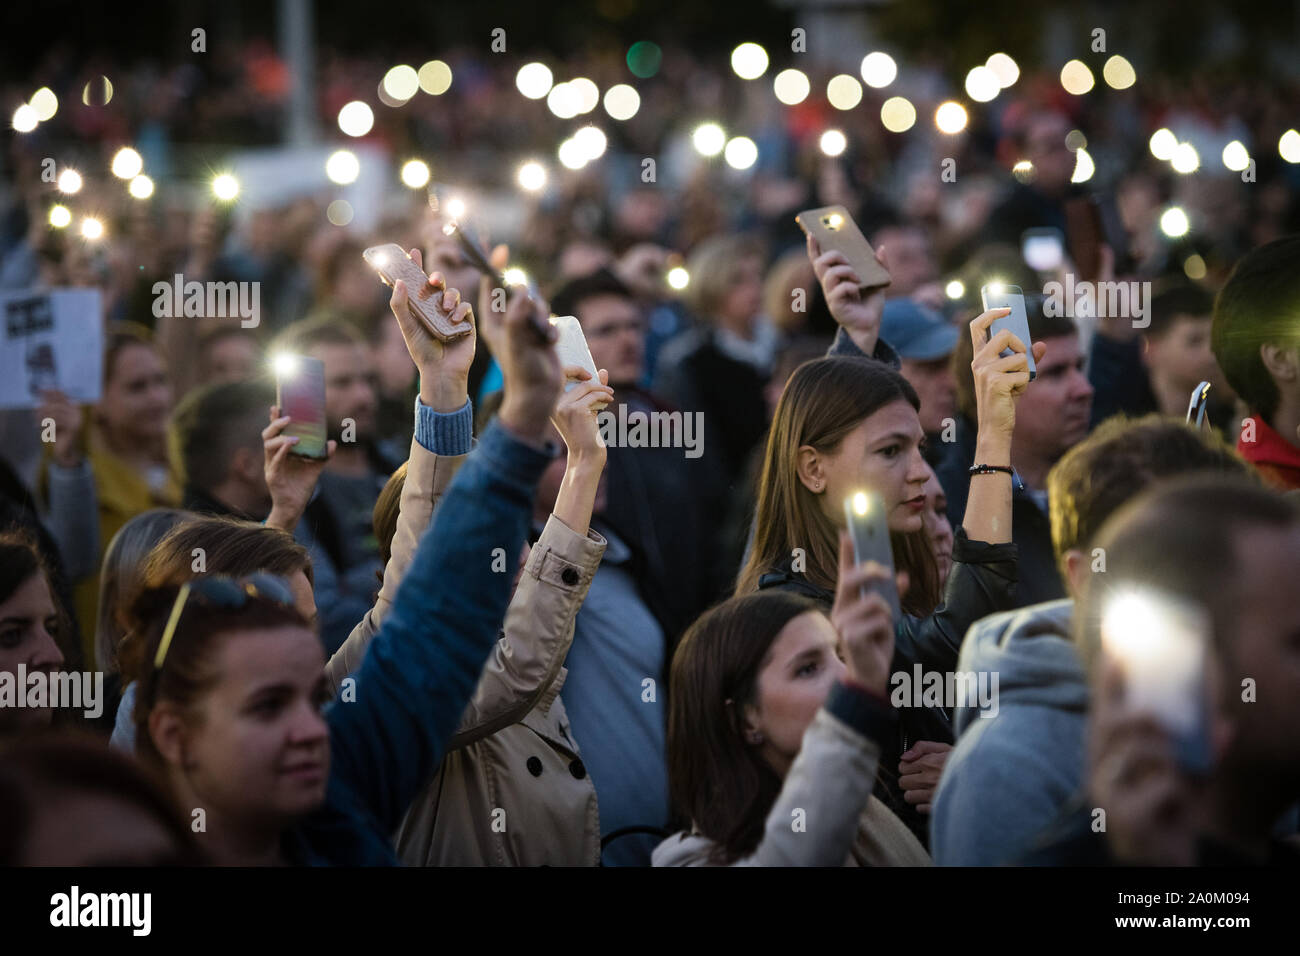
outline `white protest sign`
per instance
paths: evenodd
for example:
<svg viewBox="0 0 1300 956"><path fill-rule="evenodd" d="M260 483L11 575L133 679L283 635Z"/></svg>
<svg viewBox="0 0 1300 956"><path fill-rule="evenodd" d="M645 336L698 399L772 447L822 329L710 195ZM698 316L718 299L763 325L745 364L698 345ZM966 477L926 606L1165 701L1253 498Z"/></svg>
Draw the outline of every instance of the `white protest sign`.
<svg viewBox="0 0 1300 956"><path fill-rule="evenodd" d="M100 290L95 289L55 289L0 293L0 319L3 323L3 346L0 350L0 408L35 408L41 403L40 395L43 390L61 390L78 403L93 403L100 400L102 387L103 339Z"/></svg>

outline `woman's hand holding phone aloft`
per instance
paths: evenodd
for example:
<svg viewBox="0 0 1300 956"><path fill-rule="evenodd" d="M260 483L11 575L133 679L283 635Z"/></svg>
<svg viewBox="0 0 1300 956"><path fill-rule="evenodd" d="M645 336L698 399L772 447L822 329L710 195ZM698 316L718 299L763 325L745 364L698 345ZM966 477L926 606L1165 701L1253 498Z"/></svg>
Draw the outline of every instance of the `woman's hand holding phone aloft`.
<svg viewBox="0 0 1300 956"><path fill-rule="evenodd" d="M588 379L561 394L551 419L567 448L566 468L554 508L554 515L575 533L586 534L589 528L601 476L607 459L607 450L599 430L596 406L611 402L614 392L607 384L608 372L602 369L599 380ZM580 379L591 374L579 366L569 366L564 369L566 377Z"/></svg>
<svg viewBox="0 0 1300 956"><path fill-rule="evenodd" d="M328 440L326 457L319 459L290 454L299 437L289 436L281 434L291 420L290 416L281 416L279 406L270 406L270 424L262 432L264 448L264 473L272 501L272 509L265 523L268 527L278 528L292 534L310 500L322 470L338 448L334 440Z"/></svg>
<svg viewBox="0 0 1300 956"><path fill-rule="evenodd" d="M989 329L992 322L1009 314L1009 308L996 308L982 313L969 324L973 347L972 369L977 406L978 430L974 464L1009 467L1017 401L1030 382L1024 342L1004 328L990 338ZM991 473L971 476L970 493L962 526L971 540L994 544L1011 542L1012 538L1011 474ZM1033 356L1040 363L1047 350L1043 343L1033 343ZM1013 353L1003 358L1000 353L1009 347Z"/></svg>
<svg viewBox="0 0 1300 956"><path fill-rule="evenodd" d="M419 371L421 401L438 413L452 413L463 407L468 398L468 378L476 347L475 317L470 302L463 301L459 290L447 287L445 279L439 271L430 274L424 286L413 293L421 299L435 297L434 306L454 324L467 323L471 331L445 343L438 340L408 309L408 295L412 294L401 280L394 283L390 306L398 322L409 352ZM410 249L408 254L422 270L422 253L417 249Z"/></svg>
<svg viewBox="0 0 1300 956"><path fill-rule="evenodd" d="M504 312L499 312L490 308L479 316L479 330L501 369L504 381L504 396L498 418L501 424L523 440L537 444L545 443L549 420L564 383L562 367L554 345L558 337L555 327L544 321L549 314L549 306L532 298L522 286L512 290ZM480 301L491 297L485 278L481 287ZM499 262L507 254L501 246L493 254ZM538 334L539 326L545 328L546 340L542 341Z"/></svg>
<svg viewBox="0 0 1300 956"><path fill-rule="evenodd" d="M874 582L888 580L888 571L878 563L869 561L861 565L856 565L851 538L845 530L840 533L839 570L835 598L830 617L833 625L840 638L848 679L883 698L887 696L887 688L894 648L894 623L889 604L879 593L865 589ZM906 572L898 572L897 583L900 594L905 592L907 584Z"/></svg>
<svg viewBox="0 0 1300 956"><path fill-rule="evenodd" d="M885 287L868 291L864 294L860 288L861 279L842 253L832 250L823 253L815 237L810 234L807 238L808 253L831 314L862 352L868 356L874 355L878 339L885 298ZM882 247L875 251L877 262L887 270L888 264Z"/></svg>

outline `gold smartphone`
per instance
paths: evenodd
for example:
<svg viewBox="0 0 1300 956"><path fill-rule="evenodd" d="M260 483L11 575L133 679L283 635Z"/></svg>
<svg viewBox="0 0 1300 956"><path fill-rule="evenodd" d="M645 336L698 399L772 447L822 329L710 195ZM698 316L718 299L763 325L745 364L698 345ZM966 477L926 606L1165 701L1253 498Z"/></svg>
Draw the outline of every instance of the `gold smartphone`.
<svg viewBox="0 0 1300 956"><path fill-rule="evenodd" d="M446 342L472 332L472 327L469 321L453 324L435 307L433 295L426 299L419 299L418 292L427 283L428 277L400 246L391 243L365 249L362 256L378 273L385 284L392 287L399 278L407 285L409 311L440 341Z"/></svg>
<svg viewBox="0 0 1300 956"><path fill-rule="evenodd" d="M796 217L796 221L805 233L814 236L823 252L834 250L840 252L857 273L860 280L860 288L864 292L890 285L891 276L877 261L874 251L844 206L829 206L800 212Z"/></svg>

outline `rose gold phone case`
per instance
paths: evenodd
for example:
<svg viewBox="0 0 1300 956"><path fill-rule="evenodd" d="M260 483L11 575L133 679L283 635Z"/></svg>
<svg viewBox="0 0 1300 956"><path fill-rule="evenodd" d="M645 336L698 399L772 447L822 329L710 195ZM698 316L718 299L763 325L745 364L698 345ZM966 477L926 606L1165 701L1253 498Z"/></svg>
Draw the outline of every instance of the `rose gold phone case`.
<svg viewBox="0 0 1300 956"><path fill-rule="evenodd" d="M406 284L408 295L408 306L412 314L419 319L432 334L441 341L445 342L469 333L472 328L467 321L454 325L435 308L433 296L423 300L418 297L418 292L426 283L428 277L398 245L390 243L369 248L363 252L363 257L378 273L386 285L392 287L399 278Z"/></svg>
<svg viewBox="0 0 1300 956"><path fill-rule="evenodd" d="M814 235L823 252L834 250L842 253L857 273L861 281L860 288L865 291L889 285L891 281L890 275L877 261L873 250L845 208L840 205L801 211L796 217L796 221L805 232Z"/></svg>

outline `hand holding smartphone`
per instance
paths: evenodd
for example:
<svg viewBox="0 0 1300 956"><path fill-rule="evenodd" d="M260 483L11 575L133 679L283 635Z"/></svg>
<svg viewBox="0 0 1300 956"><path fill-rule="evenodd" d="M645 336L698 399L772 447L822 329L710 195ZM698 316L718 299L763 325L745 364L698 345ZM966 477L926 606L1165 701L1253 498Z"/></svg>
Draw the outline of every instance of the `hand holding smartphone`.
<svg viewBox="0 0 1300 956"><path fill-rule="evenodd" d="M1003 329L1008 329L1024 344L1028 367L1030 382L1036 378L1036 369L1027 317L1024 295L1019 287L994 283L981 287L981 299L984 311L1008 307L1011 311L1009 315L996 319L990 324L989 331L990 339ZM1014 350L1007 348L1000 353L1003 358L1013 354Z"/></svg>
<svg viewBox="0 0 1300 956"><path fill-rule="evenodd" d="M320 360L305 356L285 354L278 357L275 362L277 401L281 414L292 418L281 434L298 437L300 441L292 447L291 454L313 459L323 459L327 457L328 446L325 405L325 374L323 364Z"/></svg>
<svg viewBox="0 0 1300 956"><path fill-rule="evenodd" d="M859 287L863 293L889 285L891 281L890 275L878 262L874 251L844 206L829 206L800 212L796 217L796 221L805 233L814 237L822 251L836 251L842 254L857 274L860 281Z"/></svg>
<svg viewBox="0 0 1300 956"><path fill-rule="evenodd" d="M365 249L362 256L378 273L386 285L393 286L397 280L403 281L407 287L409 311L440 341L446 342L472 332L469 322L453 324L435 305L433 296L422 300L417 293L428 282L428 277L400 246L390 243Z"/></svg>
<svg viewBox="0 0 1300 956"><path fill-rule="evenodd" d="M555 347L562 366L578 366L586 369L597 384L600 382L598 370L592 357L579 321L575 316L552 317L551 322L557 329L558 335ZM564 386L567 393L579 384L579 380L568 380ZM606 407L608 403L597 403L594 408L598 411Z"/></svg>
<svg viewBox="0 0 1300 956"><path fill-rule="evenodd" d="M885 508L879 495L869 491L862 491L849 496L844 503L847 528L853 543L855 561L859 566L867 561L874 561L885 567L889 573L887 579L868 585L867 590L880 594L890 606L895 624L901 619L901 611L895 576L895 568Z"/></svg>

